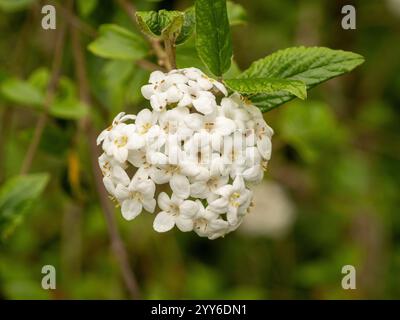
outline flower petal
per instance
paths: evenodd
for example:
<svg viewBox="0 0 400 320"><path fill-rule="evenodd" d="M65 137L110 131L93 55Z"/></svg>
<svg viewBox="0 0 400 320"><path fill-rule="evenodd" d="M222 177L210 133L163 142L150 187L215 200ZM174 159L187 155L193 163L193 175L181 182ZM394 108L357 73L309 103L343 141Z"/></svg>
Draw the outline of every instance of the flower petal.
<svg viewBox="0 0 400 320"><path fill-rule="evenodd" d="M257 140L257 147L261 155L264 159L269 160L271 156L271 150L272 146L271 141L268 137L264 136L262 138Z"/></svg>
<svg viewBox="0 0 400 320"><path fill-rule="evenodd" d="M182 175L178 174L174 174L171 179L170 182L170 186L173 192L180 198L185 199L189 197L190 191L190 184L188 178Z"/></svg>
<svg viewBox="0 0 400 320"><path fill-rule="evenodd" d="M198 198L207 198L209 190L207 184L203 181L199 181L197 182L193 182L195 183L191 184L190 189L191 196Z"/></svg>
<svg viewBox="0 0 400 320"><path fill-rule="evenodd" d="M155 70L157 71L153 71L150 75L149 80L150 83L155 84L160 82L166 78L166 75L162 72L158 70Z"/></svg>
<svg viewBox="0 0 400 320"><path fill-rule="evenodd" d="M168 182L171 178L171 174L166 173L166 171L161 169L156 168L150 175L154 182L158 184L163 184Z"/></svg>
<svg viewBox="0 0 400 320"><path fill-rule="evenodd" d="M115 148L113 154L115 158L115 159L121 163L123 163L127 160L128 156L128 149L123 147L124 148Z"/></svg>
<svg viewBox="0 0 400 320"><path fill-rule="evenodd" d="M227 213L227 220L229 224L234 225L236 224L238 220L237 213L237 208L235 207L229 206Z"/></svg>
<svg viewBox="0 0 400 320"><path fill-rule="evenodd" d="M127 220L131 220L133 219L141 213L142 209L142 205L139 201L130 199L123 201L121 208L121 210L123 217Z"/></svg>
<svg viewBox="0 0 400 320"><path fill-rule="evenodd" d="M118 184L115 189L115 190L114 194L116 198L120 201L121 201L128 198L129 196L129 191L127 187L120 184Z"/></svg>
<svg viewBox="0 0 400 320"><path fill-rule="evenodd" d="M118 166L114 166L112 170L112 175L116 183L120 183L125 186L129 185L130 181L130 179L128 175L124 169L121 168L123 167Z"/></svg>
<svg viewBox="0 0 400 320"><path fill-rule="evenodd" d="M150 198L154 197L155 190L155 186L154 182L150 179L148 179L139 182L136 187L136 189L147 197Z"/></svg>
<svg viewBox="0 0 400 320"><path fill-rule="evenodd" d="M185 200L179 207L180 211L180 216L187 217L187 218L195 216L199 210L199 207L197 203L193 201L189 200Z"/></svg>
<svg viewBox="0 0 400 320"><path fill-rule="evenodd" d="M174 227L175 223L175 220L173 216L164 211L159 212L154 220L153 225L154 230L158 232L166 232L170 230Z"/></svg>
<svg viewBox="0 0 400 320"><path fill-rule="evenodd" d="M114 184L111 178L107 176L105 177L103 177L103 183L105 187L105 188L109 194L113 196L115 195L115 191L116 189Z"/></svg>
<svg viewBox="0 0 400 320"><path fill-rule="evenodd" d="M175 222L178 229L183 232L188 232L193 230L194 225L194 221L191 219L182 217L178 217Z"/></svg>
<svg viewBox="0 0 400 320"><path fill-rule="evenodd" d="M227 211L228 207L228 200L225 198L221 197L213 201L209 204L209 208L217 213L224 213Z"/></svg>
<svg viewBox="0 0 400 320"><path fill-rule="evenodd" d="M161 192L158 197L158 205L160 209L164 211L168 210L171 203L171 199L169 197L167 193L163 192Z"/></svg>
<svg viewBox="0 0 400 320"><path fill-rule="evenodd" d="M144 98L148 100L152 97L151 96L155 94L155 86L153 84L149 84L141 87L141 92Z"/></svg>
<svg viewBox="0 0 400 320"><path fill-rule="evenodd" d="M143 206L145 210L151 213L153 213L155 209L156 205L156 200L154 198L150 198L146 199L146 197L143 201Z"/></svg>
<svg viewBox="0 0 400 320"><path fill-rule="evenodd" d="M219 133L223 136L229 135L236 129L236 125L234 121L228 118L219 116L221 117L217 117L215 121L215 127L216 127L215 131Z"/></svg>

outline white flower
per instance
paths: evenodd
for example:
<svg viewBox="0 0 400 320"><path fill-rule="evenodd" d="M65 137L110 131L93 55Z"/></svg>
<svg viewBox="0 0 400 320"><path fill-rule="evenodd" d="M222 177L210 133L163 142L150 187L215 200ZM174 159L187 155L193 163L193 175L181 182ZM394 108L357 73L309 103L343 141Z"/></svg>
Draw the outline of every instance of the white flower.
<svg viewBox="0 0 400 320"><path fill-rule="evenodd" d="M114 127L120 123L123 123L129 120L133 120L137 117L134 115L127 115L123 112L122 112L118 114L114 119L111 126L101 132L96 141L98 146L104 140L108 137L108 136L110 132Z"/></svg>
<svg viewBox="0 0 400 320"><path fill-rule="evenodd" d="M203 131L207 132L213 136L213 138L218 138L223 136L227 136L233 133L236 129L236 124L234 121L223 116L217 116L213 115L209 116L203 116L197 113L193 113L185 117L185 122L187 126L193 130L198 132Z"/></svg>
<svg viewBox="0 0 400 320"><path fill-rule="evenodd" d="M247 181L257 183L261 182L262 179L267 166L267 161L262 158L259 152L257 147L246 147L246 163L245 168L242 173L243 178Z"/></svg>
<svg viewBox="0 0 400 320"><path fill-rule="evenodd" d="M255 122L255 129L256 141L257 147L261 155L264 159L269 160L271 156L272 146L271 142L271 138L273 134L273 130L267 125L263 119L261 119Z"/></svg>
<svg viewBox="0 0 400 320"><path fill-rule="evenodd" d="M146 134L153 126L156 123L157 119L156 115L152 113L149 109L142 109L138 114L136 118L135 124L137 129L137 133L142 136Z"/></svg>
<svg viewBox="0 0 400 320"><path fill-rule="evenodd" d="M156 169L152 177L157 184L163 184L168 182L173 192L179 197L185 199L189 197L190 193L190 183L188 177L193 177L199 172L197 167L190 163L186 163L182 162L178 164L169 164L161 166L159 169Z"/></svg>
<svg viewBox="0 0 400 320"><path fill-rule="evenodd" d="M218 174L212 175L208 174L208 176L202 179L196 180L190 185L190 195L196 198L205 199L209 197L210 193L214 193L216 191L221 187L227 184L230 176L223 176Z"/></svg>
<svg viewBox="0 0 400 320"><path fill-rule="evenodd" d="M223 84L215 80L208 77L198 69L194 68L188 68L183 70L183 74L188 78L191 80L195 80L198 84L202 90L209 90L213 88L214 87L218 90L223 93L224 96L227 96L228 92Z"/></svg>
<svg viewBox="0 0 400 320"><path fill-rule="evenodd" d="M265 122L259 109L248 100L237 93L227 97L227 91L224 85L216 80L210 78L195 67L167 72L155 71L151 73L149 83L140 88L143 95L150 103L151 109L145 108L136 115L117 114L110 127L99 135L97 142L105 152L99 157L99 163L103 176L103 182L112 199L120 205L123 217L130 220L136 217L143 209L153 213L156 207L155 192L158 185L163 185L158 200L158 205L161 210L154 219L154 229L159 232L166 232L175 226L182 231L193 231L203 238L214 239L221 237L238 228L250 208L252 193L249 186L262 180L266 166L271 155L271 139L273 131Z"/></svg>
<svg viewBox="0 0 400 320"><path fill-rule="evenodd" d="M194 230L199 236L203 237L207 237L212 240L225 235L229 228L228 222L223 220L218 213L214 212L209 208L204 208L200 201L195 201L199 204L199 209L194 219Z"/></svg>
<svg viewBox="0 0 400 320"><path fill-rule="evenodd" d="M113 128L110 132L107 138L103 143L103 148L105 152L108 156L113 156L118 162L124 163L127 159L129 150L139 149L144 146L145 142L143 139L138 139L138 135L136 132L136 126L133 124L128 124L120 123Z"/></svg>
<svg viewBox="0 0 400 320"><path fill-rule="evenodd" d="M184 107L178 107L168 111L160 115L159 122L160 126L165 133L169 135L176 134L178 139L179 140L183 140L189 137L193 134L193 130L189 128L186 124L186 119L190 114L188 108Z"/></svg>
<svg viewBox="0 0 400 320"><path fill-rule="evenodd" d="M154 212L156 204L156 200L154 198L155 189L155 185L153 181L149 179L136 175L129 183L128 185L118 184L115 190L115 195L121 203L121 210L123 217L127 220L131 220L141 213L143 208L149 212Z"/></svg>
<svg viewBox="0 0 400 320"><path fill-rule="evenodd" d="M192 231L194 225L193 218L196 214L199 209L199 207L197 203L193 201L180 198L173 193L170 199L166 192L161 192L158 198L158 205L162 211L158 213L154 221L153 226L156 231L161 232L165 232L170 230L176 225L178 229L184 232Z"/></svg>
<svg viewBox="0 0 400 320"><path fill-rule="evenodd" d="M234 224L237 222L239 214L243 214L245 209L247 210L246 204L250 203L251 199L251 191L245 188L245 185L242 177L237 176L234 181L232 185L226 185L216 190L215 194L221 196L209 204L210 209L216 212L221 213L227 213L227 219L230 224Z"/></svg>

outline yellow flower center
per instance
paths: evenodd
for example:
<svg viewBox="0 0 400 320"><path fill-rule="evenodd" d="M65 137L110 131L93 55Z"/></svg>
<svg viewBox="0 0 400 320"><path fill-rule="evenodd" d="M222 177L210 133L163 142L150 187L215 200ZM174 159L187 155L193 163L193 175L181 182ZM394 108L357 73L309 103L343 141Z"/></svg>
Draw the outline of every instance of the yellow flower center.
<svg viewBox="0 0 400 320"><path fill-rule="evenodd" d="M152 124L148 122L149 123L146 123L142 126L140 132L138 133L142 134L142 135L147 133L150 128L151 128Z"/></svg>
<svg viewBox="0 0 400 320"><path fill-rule="evenodd" d="M122 136L118 138L114 140L114 142L117 147L119 148L123 147L127 144L128 140L128 137L126 136Z"/></svg>
<svg viewBox="0 0 400 320"><path fill-rule="evenodd" d="M237 192L233 192L235 193L232 193L229 199L229 203L234 207L239 207L240 205L240 204L237 200L240 196L241 195Z"/></svg>

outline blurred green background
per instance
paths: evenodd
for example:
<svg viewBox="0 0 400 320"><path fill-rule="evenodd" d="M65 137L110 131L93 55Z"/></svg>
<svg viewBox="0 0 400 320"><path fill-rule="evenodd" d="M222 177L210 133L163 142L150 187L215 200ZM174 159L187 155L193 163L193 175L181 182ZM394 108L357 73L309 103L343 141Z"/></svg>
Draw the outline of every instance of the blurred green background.
<svg viewBox="0 0 400 320"><path fill-rule="evenodd" d="M161 235L152 230L152 217L147 213L130 222L123 221L118 209L114 214L143 298L176 299L343 299L400 298L400 217L399 213L400 149L399 105L400 101L400 0L329 1L309 0L252 1L238 0L247 13L239 11L232 29L235 57L238 67L243 70L253 61L276 50L296 45L317 45L353 51L364 56L367 62L348 75L330 81L311 91L307 100L290 102L266 114L265 119L274 130L272 159L263 183L256 188L255 207L239 230L222 239L212 241L175 230ZM36 189L48 178L47 186L41 194L28 184L22 191L26 201L14 210L16 215L0 243L0 298L9 299L129 299L116 258L112 251L105 221L93 181L87 135L82 128L82 118L92 119L97 133L107 126L119 111L134 113L147 105L140 95L140 88L148 78L149 72L129 61L102 59L85 49L99 26L105 23L115 23L135 32L135 26L117 1L75 0L74 13L65 14L67 1L57 1L57 27L65 19L80 31L93 105L79 103L77 73L74 67L73 44L68 26L61 68L61 78L30 172L49 174L36 176ZM20 186L18 176L41 113L42 97L36 93L45 88L52 68L54 45L59 35L57 31L41 29L41 6L52 1L18 0L0 0L0 195L0 218L14 199L7 194L13 184ZM136 1L131 1L139 10L160 9L184 9L193 4L189 1ZM177 49L178 66L200 65L191 40ZM341 29L341 7L347 4L355 5L357 12L357 30ZM41 289L41 267L48 264L57 268L57 290ZM357 271L357 290L343 290L341 286L343 265L354 265Z"/></svg>

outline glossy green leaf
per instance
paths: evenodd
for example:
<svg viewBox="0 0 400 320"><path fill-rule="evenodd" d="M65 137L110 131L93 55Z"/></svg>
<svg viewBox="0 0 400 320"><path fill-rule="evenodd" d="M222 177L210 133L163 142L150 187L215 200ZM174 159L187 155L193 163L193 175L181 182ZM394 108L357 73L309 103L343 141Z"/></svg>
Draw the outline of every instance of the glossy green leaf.
<svg viewBox="0 0 400 320"><path fill-rule="evenodd" d="M159 39L166 38L174 40L177 44L182 43L190 37L194 29L194 13L193 9L189 9L184 12L163 10L158 11L138 11L136 14L138 24L143 33L153 38Z"/></svg>
<svg viewBox="0 0 400 320"><path fill-rule="evenodd" d="M100 35L95 40L89 44L88 49L93 53L101 57L105 58L127 60L138 60L146 56L148 51L148 46L145 40L138 35L126 29L116 25L110 24L106 24L101 26L99 31Z"/></svg>
<svg viewBox="0 0 400 320"><path fill-rule="evenodd" d="M321 47L294 47L278 51L268 56L253 63L250 68L243 72L239 78L269 78L299 80L305 82L308 90L320 83L350 71L364 62L364 58L360 55L355 53ZM264 112L268 111L294 98L294 95L283 91L269 95L261 94L251 98L252 102L260 108Z"/></svg>
<svg viewBox="0 0 400 320"><path fill-rule="evenodd" d="M207 68L199 57L196 49L194 41L194 37L191 38L183 44L177 46L176 51L176 62L178 68L184 68L195 67L200 69L204 72L209 76L212 77L211 72ZM234 78L240 75L241 71L236 63L233 59L230 68L224 73L224 77L229 78Z"/></svg>
<svg viewBox="0 0 400 320"><path fill-rule="evenodd" d="M196 46L199 56L204 63L215 76L220 76L229 69L233 52L232 51L232 46L230 29L227 11L226 0L197 0L195 4L196 28Z"/></svg>
<svg viewBox="0 0 400 320"><path fill-rule="evenodd" d="M297 80L276 79L270 78L248 78L244 79L228 79L224 80L227 86L231 89L245 95L260 94L272 94L277 92L282 91L292 94L299 98L304 100L307 96L307 91L305 83L301 81Z"/></svg>
<svg viewBox="0 0 400 320"><path fill-rule="evenodd" d="M185 42L193 34L195 27L195 11L194 7L191 7L184 12L184 18L182 27L180 32L179 35L176 40L176 44L180 44Z"/></svg>

